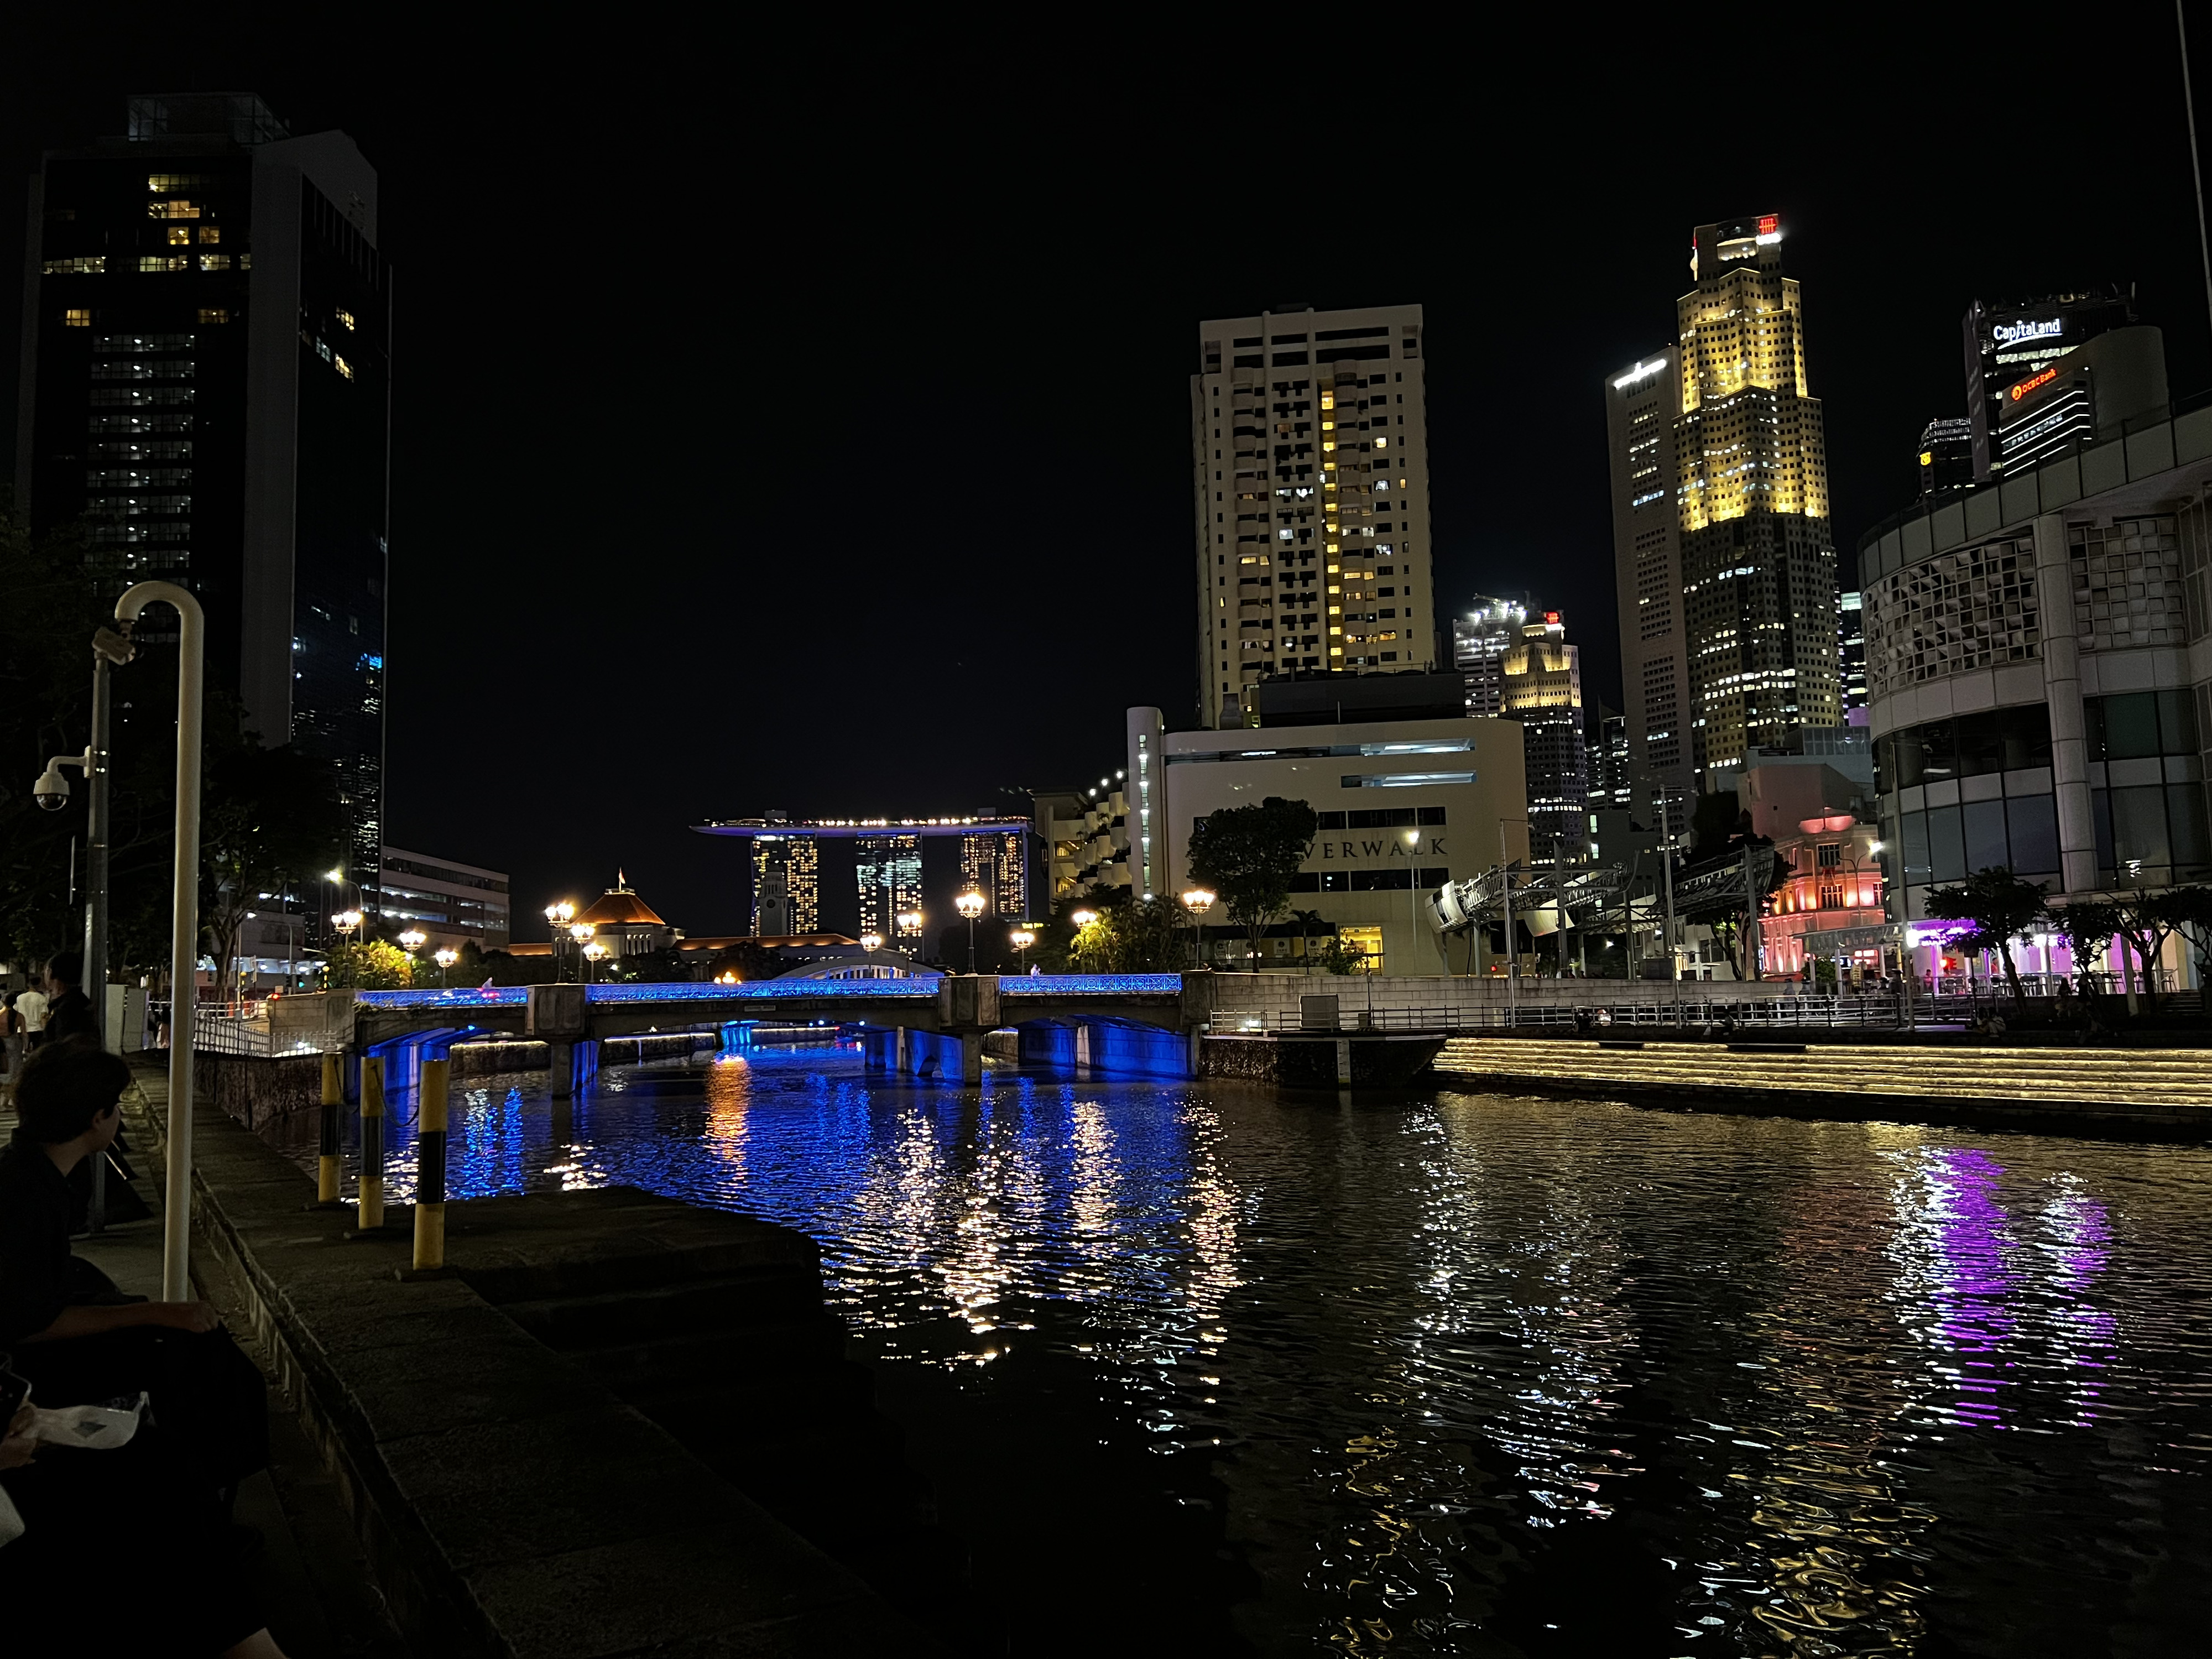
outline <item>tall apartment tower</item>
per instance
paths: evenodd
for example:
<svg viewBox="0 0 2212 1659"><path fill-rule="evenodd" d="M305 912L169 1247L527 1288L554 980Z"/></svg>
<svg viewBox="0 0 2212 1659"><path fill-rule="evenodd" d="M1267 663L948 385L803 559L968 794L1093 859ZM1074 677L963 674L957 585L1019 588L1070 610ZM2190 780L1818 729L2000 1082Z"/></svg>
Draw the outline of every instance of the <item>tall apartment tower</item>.
<svg viewBox="0 0 2212 1659"><path fill-rule="evenodd" d="M1198 550L1200 717L1208 728L1243 724L1261 678L1304 672L1387 673L1434 666L1438 624L1431 598L1431 556L1420 307L1403 306L1324 312L1304 307L1201 323L1191 389Z"/></svg>
<svg viewBox="0 0 2212 1659"><path fill-rule="evenodd" d="M1840 723L1837 569L1830 526L1822 410L1807 380L1798 284L1781 273L1779 217L1771 215L1697 228L1691 262L1695 287L1678 300L1677 346L1609 379L1618 581L1636 603L1621 607L1632 755L1653 795L1698 787L1706 769L1735 763L1753 746L1788 752L1802 748L1802 731Z"/></svg>
<svg viewBox="0 0 2212 1659"><path fill-rule="evenodd" d="M248 726L272 745L292 742L337 763L351 821L350 876L373 888L382 842L390 276L377 250L377 175L343 132L295 137L252 94L133 96L125 136L47 153L31 187L15 484L37 532L82 521L105 588L156 577L187 586L206 610L209 689L238 697Z"/></svg>

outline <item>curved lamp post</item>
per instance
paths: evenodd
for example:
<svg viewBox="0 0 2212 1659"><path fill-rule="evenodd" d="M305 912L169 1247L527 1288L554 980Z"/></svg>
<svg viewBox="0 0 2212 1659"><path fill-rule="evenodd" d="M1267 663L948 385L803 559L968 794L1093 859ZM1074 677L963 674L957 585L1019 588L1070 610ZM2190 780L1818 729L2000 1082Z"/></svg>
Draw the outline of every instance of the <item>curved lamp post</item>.
<svg viewBox="0 0 2212 1659"><path fill-rule="evenodd" d="M1193 924L1193 969L1202 968L1202 925L1199 918L1216 902L1217 893L1201 887L1194 887L1180 894L1180 901L1191 917Z"/></svg>
<svg viewBox="0 0 2212 1659"><path fill-rule="evenodd" d="M189 1300L189 1237L192 1143L192 1053L195 1029L205 620L201 605L187 590L170 582L149 581L136 584L119 596L113 613L126 632L149 605L166 602L177 611L180 618L171 957L172 1012L167 1146L163 1230L162 1299L173 1302Z"/></svg>
<svg viewBox="0 0 2212 1659"><path fill-rule="evenodd" d="M975 971L975 922L984 911L986 902L984 896L977 889L971 887L958 895L955 900L956 908L969 924L969 971L972 975Z"/></svg>

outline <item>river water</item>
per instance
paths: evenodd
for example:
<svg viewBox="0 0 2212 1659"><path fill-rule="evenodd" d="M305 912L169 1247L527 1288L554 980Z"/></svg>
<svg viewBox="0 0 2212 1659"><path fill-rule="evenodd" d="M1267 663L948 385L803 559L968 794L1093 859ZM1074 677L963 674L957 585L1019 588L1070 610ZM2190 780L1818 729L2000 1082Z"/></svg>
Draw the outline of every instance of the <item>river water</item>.
<svg viewBox="0 0 2212 1659"><path fill-rule="evenodd" d="M822 1241L830 1292L952 1528L971 1546L974 1651L1033 1654L2170 1655L2199 1647L2212 1597L2212 1150L1911 1127L1687 1115L1450 1091L1340 1102L1239 1085L1094 1082L994 1069L979 1090L870 1075L848 1048L608 1071L558 1125L535 1077L463 1080L453 1091L455 1194L625 1182L784 1222Z"/></svg>

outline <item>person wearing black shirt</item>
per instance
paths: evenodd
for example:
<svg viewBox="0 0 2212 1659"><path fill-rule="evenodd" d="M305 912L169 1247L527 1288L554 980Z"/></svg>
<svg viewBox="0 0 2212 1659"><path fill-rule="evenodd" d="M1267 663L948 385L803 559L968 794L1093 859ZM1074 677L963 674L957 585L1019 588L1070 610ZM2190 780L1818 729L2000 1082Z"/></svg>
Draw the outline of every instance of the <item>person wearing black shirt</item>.
<svg viewBox="0 0 2212 1659"><path fill-rule="evenodd" d="M57 955L47 963L48 1000L45 1041L50 1045L78 1035L100 1039L99 1024L90 1000L81 988L83 969L82 955L73 952Z"/></svg>
<svg viewBox="0 0 2212 1659"><path fill-rule="evenodd" d="M0 1154L0 1349L12 1351L15 1371L31 1381L38 1403L49 1407L150 1394L165 1448L182 1482L197 1486L223 1508L239 1480L266 1465L266 1384L204 1302L157 1303L124 1297L96 1268L71 1254L70 1173L88 1157L104 1154L119 1124L118 1098L130 1082L127 1063L81 1036L47 1044L27 1062L15 1098L20 1127Z"/></svg>

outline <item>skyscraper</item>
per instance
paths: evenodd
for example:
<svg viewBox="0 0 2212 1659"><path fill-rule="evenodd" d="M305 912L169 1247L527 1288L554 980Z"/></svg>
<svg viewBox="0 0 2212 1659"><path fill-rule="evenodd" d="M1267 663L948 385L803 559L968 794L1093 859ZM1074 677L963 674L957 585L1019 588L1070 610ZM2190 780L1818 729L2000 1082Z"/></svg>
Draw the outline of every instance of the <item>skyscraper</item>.
<svg viewBox="0 0 2212 1659"><path fill-rule="evenodd" d="M209 689L239 699L247 726L272 745L292 742L336 763L351 822L350 874L374 884L382 837L386 553L389 273L377 250L377 175L341 131L294 137L257 96L227 93L130 98L126 135L47 154L32 185L15 485L37 532L84 521L96 573L109 592L154 577L186 586L207 611Z"/></svg>
<svg viewBox="0 0 2212 1659"><path fill-rule="evenodd" d="M1401 306L1325 312L1305 307L1201 323L1191 402L1198 524L1200 717L1208 728L1242 723L1252 686L1265 676L1310 672L1389 672L1433 665L1437 623L1431 604L1420 307Z"/></svg>
<svg viewBox="0 0 2212 1659"><path fill-rule="evenodd" d="M1838 612L1838 647L1841 697L1845 725L1864 726L1869 700L1863 594L1858 592L1846 592L1840 596Z"/></svg>
<svg viewBox="0 0 2212 1659"><path fill-rule="evenodd" d="M1516 643L1528 615L1527 605L1516 600L1475 595L1465 611L1454 617L1452 625L1454 662L1466 685L1466 712L1474 718L1494 718L1500 714L1503 703L1504 654Z"/></svg>
<svg viewBox="0 0 2212 1659"><path fill-rule="evenodd" d="M1697 285L1677 301L1677 346L1609 379L1618 580L1637 603L1622 607L1632 758L1655 795L1698 787L1707 769L1737 763L1753 745L1784 752L1801 747L1800 732L1840 722L1836 567L1829 523L1822 410L1808 386L1798 284L1781 273L1778 216L1699 226L1693 234L1692 273Z"/></svg>
<svg viewBox="0 0 2212 1659"><path fill-rule="evenodd" d="M1972 422L1961 417L1941 417L1929 421L1920 436L1917 457L1921 494L1924 496L1942 489L1972 487L1976 483Z"/></svg>
<svg viewBox="0 0 2212 1659"><path fill-rule="evenodd" d="M1539 620L1525 623L1501 659L1500 714L1522 725L1531 853L1537 860L1581 859L1588 837L1588 775L1577 647L1566 641L1560 612L1546 611Z"/></svg>
<svg viewBox="0 0 2212 1659"><path fill-rule="evenodd" d="M2008 408L2007 391L2106 332L2136 324L2134 288L2107 285L2027 299L1973 301L1962 319L1966 366L1967 421L1974 482L1986 483L2002 474L2008 462L2001 430Z"/></svg>

